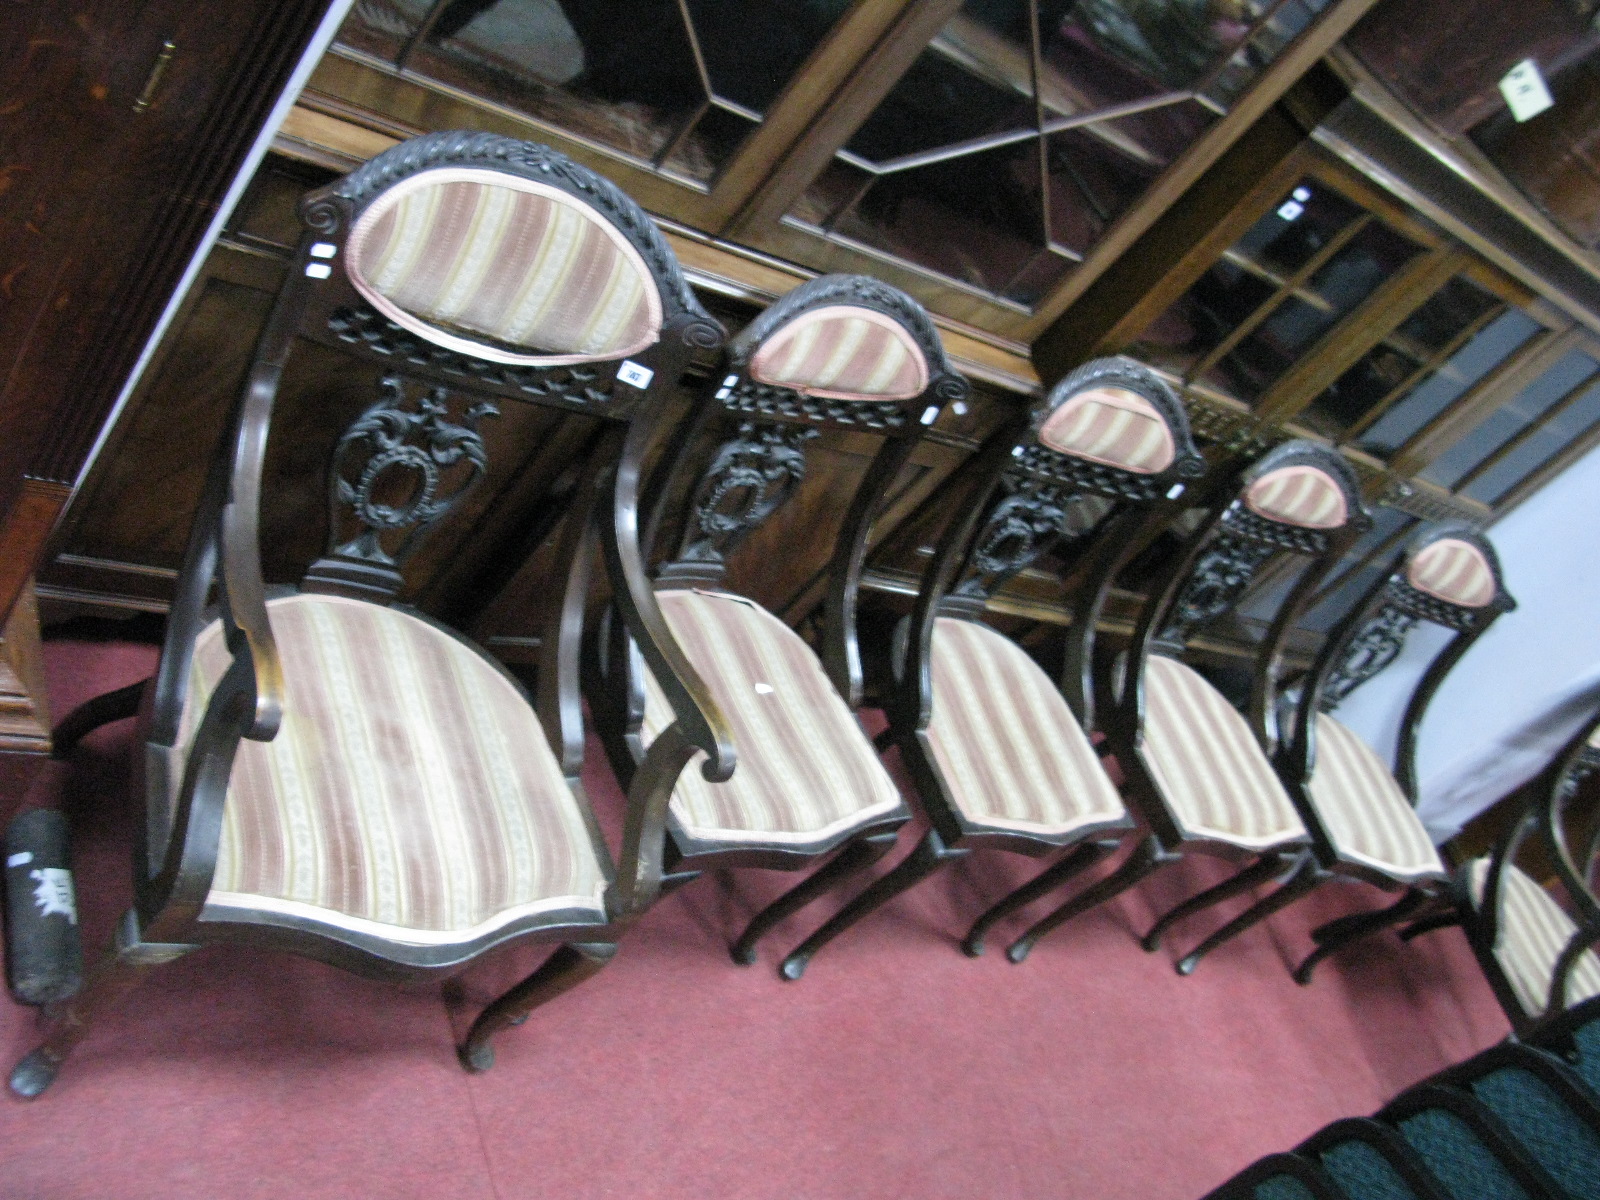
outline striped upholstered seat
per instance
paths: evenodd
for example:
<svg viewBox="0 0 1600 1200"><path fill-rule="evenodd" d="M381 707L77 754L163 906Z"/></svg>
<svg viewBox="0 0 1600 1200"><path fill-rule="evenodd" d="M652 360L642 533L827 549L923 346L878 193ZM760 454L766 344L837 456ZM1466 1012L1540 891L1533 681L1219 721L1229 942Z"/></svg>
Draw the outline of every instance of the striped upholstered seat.
<svg viewBox="0 0 1600 1200"><path fill-rule="evenodd" d="M1289 798L1245 720L1209 682L1185 664L1163 655L1151 655L1145 663L1146 710L1141 753L1173 819L1186 836L1210 839L1249 849L1264 849L1306 840L1306 831Z"/></svg>
<svg viewBox="0 0 1600 1200"><path fill-rule="evenodd" d="M444 631L397 610L332 596L298 595L269 601L268 611L285 674L284 717L274 741L240 743L227 796L218 862L203 917L227 920L251 908L299 918L333 933L343 930L413 945L441 945L472 940L527 914L571 910L578 919L603 920L605 876L583 816L528 702L498 669ZM179 744L187 745L212 688L229 661L220 622L198 638Z"/></svg>
<svg viewBox="0 0 1600 1200"><path fill-rule="evenodd" d="M753 602L731 594L677 589L658 592L659 605L671 630L730 724L739 763L728 782L706 783L695 761L683 772L672 794L671 813L687 834L708 841L800 847L824 844L895 811L904 803L862 729L832 685L813 652L791 628ZM646 673L646 706L641 736L647 746L672 720L671 708L653 677Z"/></svg>
<svg viewBox="0 0 1600 1200"><path fill-rule="evenodd" d="M1127 815L1122 801L1101 767L1096 754L1055 684L1026 652L997 631L975 622L943 618L936 622L932 646L933 716L925 734L953 802L974 825L1052 836L1066 834L1086 826L1113 824Z"/></svg>
<svg viewBox="0 0 1600 1200"><path fill-rule="evenodd" d="M844 399L883 400L906 399L918 395L928 387L929 372L922 352L901 323L871 309L845 305L832 305L807 310L766 339L748 364L750 377L760 382L787 387L814 396Z"/></svg>
<svg viewBox="0 0 1600 1200"><path fill-rule="evenodd" d="M1531 1016L1542 1015L1549 1004L1552 977L1558 961L1576 930L1576 925L1542 886L1512 863L1507 863L1502 874L1498 937L1492 951L1520 1006ZM1565 1001L1568 1007L1600 994L1600 957L1590 950L1581 956L1568 977ZM1474 908L1482 908L1490 861L1487 857L1474 860L1467 868L1469 895Z"/></svg>
<svg viewBox="0 0 1600 1200"><path fill-rule="evenodd" d="M1052 412L1039 429L1038 441L1054 451L1142 474L1156 474L1169 468L1176 454L1175 445L1168 423L1150 401L1126 388L1103 386L1077 393Z"/></svg>
<svg viewBox="0 0 1600 1200"><path fill-rule="evenodd" d="M349 235L347 264L352 284L389 319L433 341L478 357L502 362L547 365L616 358L637 352L657 341L662 320L660 293L639 253L618 230L568 194L540 182L480 168L441 168L421 172L396 184L364 211Z"/></svg>
<svg viewBox="0 0 1600 1200"><path fill-rule="evenodd" d="M1341 856L1374 868L1390 878L1405 882L1444 878L1448 872L1427 832L1388 769L1364 741L1327 714L1317 717L1315 763L1308 787L1310 798L1325 832Z"/></svg>

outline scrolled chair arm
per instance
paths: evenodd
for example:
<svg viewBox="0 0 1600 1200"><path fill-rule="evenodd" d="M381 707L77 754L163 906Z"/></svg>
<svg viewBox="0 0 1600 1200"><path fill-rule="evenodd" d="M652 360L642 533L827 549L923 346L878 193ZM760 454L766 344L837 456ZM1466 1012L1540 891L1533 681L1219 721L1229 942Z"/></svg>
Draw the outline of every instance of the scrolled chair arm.
<svg viewBox="0 0 1600 1200"><path fill-rule="evenodd" d="M607 517L602 523L602 548L616 601L627 627L675 715L673 726L690 746L707 755L701 771L707 782L722 782L731 777L737 761L730 726L708 688L683 651L661 611L640 550L638 508L640 464L650 422L635 420L630 428L608 490L602 480L602 498L608 498Z"/></svg>

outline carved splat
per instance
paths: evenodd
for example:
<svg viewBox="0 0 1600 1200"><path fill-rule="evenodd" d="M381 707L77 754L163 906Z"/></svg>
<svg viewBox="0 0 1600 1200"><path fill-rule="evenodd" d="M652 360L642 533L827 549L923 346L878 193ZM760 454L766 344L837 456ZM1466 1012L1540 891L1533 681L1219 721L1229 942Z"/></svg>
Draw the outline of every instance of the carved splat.
<svg viewBox="0 0 1600 1200"><path fill-rule="evenodd" d="M984 602L1010 578L1032 565L1062 537L1077 538L1094 527L1112 505L1102 499L1078 494L1074 486L1056 483L1022 472L1008 472L1001 480L1001 495L974 541L963 578L949 593L959 607L966 601Z"/></svg>
<svg viewBox="0 0 1600 1200"><path fill-rule="evenodd" d="M499 415L496 406L484 400L471 405L457 424L447 419L450 392L444 387L428 388L407 408L407 384L399 374L387 374L379 382L380 398L347 428L335 448L330 471L330 531L328 552L308 570L303 586L308 590L336 591L366 597L395 595L403 581L399 569L422 535L440 520L487 471L487 453L476 425L485 417Z"/></svg>
<svg viewBox="0 0 1600 1200"><path fill-rule="evenodd" d="M1386 603L1361 629L1349 643L1340 662L1328 675L1319 698L1319 709L1324 712L1331 712L1355 689L1384 670L1398 657L1410 632L1417 624L1420 618L1396 605Z"/></svg>
<svg viewBox="0 0 1600 1200"><path fill-rule="evenodd" d="M688 522L677 560L662 571L662 578L720 579L726 559L740 542L788 500L805 476L804 443L817 435L817 431L803 426L746 422L739 425L736 435L721 445L697 484L690 504Z"/></svg>
<svg viewBox="0 0 1600 1200"><path fill-rule="evenodd" d="M1226 612L1246 590L1260 567L1280 548L1233 530L1220 535L1197 561L1173 607L1171 620L1159 639L1165 644L1181 646L1202 625Z"/></svg>

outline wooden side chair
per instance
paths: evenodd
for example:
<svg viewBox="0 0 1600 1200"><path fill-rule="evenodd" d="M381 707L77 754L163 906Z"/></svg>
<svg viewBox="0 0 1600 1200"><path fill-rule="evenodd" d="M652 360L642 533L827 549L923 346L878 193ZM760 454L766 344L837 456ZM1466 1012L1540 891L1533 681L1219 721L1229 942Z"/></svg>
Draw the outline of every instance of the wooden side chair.
<svg viewBox="0 0 1600 1200"><path fill-rule="evenodd" d="M1567 1010L1600 994L1600 957L1593 948L1600 939L1600 900L1595 892L1600 855L1600 816L1592 805L1580 805L1580 783L1600 766L1600 717L1599 713L1581 728L1552 764L1527 790L1529 801L1520 819L1513 822L1490 854L1465 863L1454 875L1451 896L1454 909L1434 918L1423 917L1414 932L1461 923L1489 983L1518 1036L1525 1038L1558 1021Z"/></svg>
<svg viewBox="0 0 1600 1200"><path fill-rule="evenodd" d="M1493 547L1479 533L1449 524L1427 527L1415 536L1331 632L1302 683L1292 719L1287 720L1277 765L1313 837L1314 856L1265 901L1275 912L1332 877L1362 880L1389 892L1403 891L1401 901L1387 911L1356 915L1345 924L1320 927L1318 950L1297 968L1296 979L1307 984L1318 961L1342 943L1341 936L1358 936L1409 917L1447 886L1450 871L1417 816L1416 745L1430 703L1448 673L1499 616L1516 606L1504 588ZM1423 673L1407 703L1392 767L1331 714L1349 694L1397 658L1409 633L1424 620L1454 631Z"/></svg>
<svg viewBox="0 0 1600 1200"><path fill-rule="evenodd" d="M832 859L757 915L731 949L736 963L754 963L756 942L767 930L841 879L882 856L909 812L857 717L862 681L856 626L857 590L872 523L925 428L951 403L968 395L968 383L949 366L936 331L918 303L883 283L861 276L825 276L801 285L768 308L729 344L727 367L712 380L681 435L671 444L648 490L655 498L644 539L647 546L668 526L679 526L676 546L650 579L629 576L630 590L652 587L666 624L709 690L708 706L724 715L740 760L732 778L714 783L687 773L673 792L666 817L671 843L661 848L673 883L685 882L706 867L801 869L832 853ZM830 558L818 653L776 615L727 587L727 563L747 537L785 503L805 476L805 443L824 429L876 435L883 443L853 493L838 500L845 515ZM627 781L675 718L668 663L641 663L615 622L599 641L589 698L614 768ZM672 512L693 473L681 513Z"/></svg>
<svg viewBox="0 0 1600 1200"><path fill-rule="evenodd" d="M1007 949L1008 959L1020 963L1039 939L1069 919L1120 894L1190 849L1250 864L1240 875L1185 902L1164 916L1150 933L1152 942L1173 922L1290 869L1311 838L1269 761L1269 716L1275 709L1275 669L1286 638L1321 575L1368 523L1353 474L1337 453L1304 440L1284 443L1247 464L1214 489L1208 516L1155 582L1124 657L1097 656L1101 724L1127 780L1123 794L1140 827L1119 867L1034 924ZM1303 560L1299 578L1281 606L1257 656L1248 719L1181 657L1190 638L1206 623L1228 612L1263 566L1285 552ZM981 917L969 939L975 950L992 924L1052 890L1058 881L1048 872L997 903ZM1204 955L1235 931L1226 925L1178 963L1180 973L1190 973ZM1104 574L1092 587L1108 587L1112 574Z"/></svg>
<svg viewBox="0 0 1600 1200"><path fill-rule="evenodd" d="M1108 851L1095 837L1128 829L1133 824L1086 734L1094 719L1089 673L1097 621L1107 589L1074 593L1065 683L1053 681L1026 650L984 621L987 601L996 589L1063 540L1082 543L1085 561L1094 553L1131 556L1127 533L1204 471L1181 403L1153 372L1126 357L1089 362L1062 379L1032 411L997 431L957 482L961 502L925 573L915 610L895 635L896 675L885 687L890 736L907 765L932 828L898 864L863 891L784 959L780 974L796 980L817 950L872 911L951 861L980 846L1011 850L1037 857L1077 846L1072 862L1081 870Z"/></svg>
<svg viewBox="0 0 1600 1200"><path fill-rule="evenodd" d="M460 1052L469 1068L491 1064L490 1036L605 965L623 928L653 897L658 862L636 860L680 767L699 752L714 775L732 770L733 753L717 720L675 676L662 683L682 721L660 734L662 753L629 796L629 839L617 871L579 785L583 737L576 665L598 513L612 559L635 559L637 459L696 348L715 352L724 334L697 304L658 229L609 181L545 147L488 134L451 131L404 142L301 202L305 233L263 334L204 492L171 610L157 676L66 721L67 741L140 705L145 787L133 906L79 995L53 1012L45 1039L10 1075L13 1092L34 1097L47 1087L93 1016L149 968L212 942L278 948L378 976L446 975L495 947L525 939L558 945L534 975L479 1016ZM456 633L397 601L406 557L485 471L488 450L476 427L504 405L527 402L588 416L606 428L566 525L537 704L494 660ZM264 457L280 375L298 342L357 355L377 379L377 400L351 423L333 450L329 547L296 588L264 587L258 534ZM652 610L648 587L631 598L634 610Z"/></svg>

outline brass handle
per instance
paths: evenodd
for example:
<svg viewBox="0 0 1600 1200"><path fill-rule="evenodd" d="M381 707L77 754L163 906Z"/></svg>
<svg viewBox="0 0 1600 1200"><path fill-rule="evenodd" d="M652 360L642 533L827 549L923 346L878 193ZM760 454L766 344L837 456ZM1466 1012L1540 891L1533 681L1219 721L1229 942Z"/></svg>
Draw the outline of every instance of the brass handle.
<svg viewBox="0 0 1600 1200"><path fill-rule="evenodd" d="M175 53L176 47L172 40L164 41L142 91L133 106L133 113L143 113L151 107L155 100L161 84Z"/></svg>

